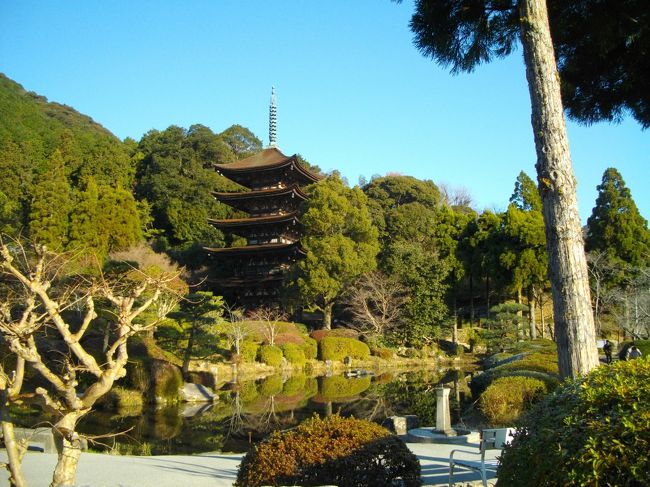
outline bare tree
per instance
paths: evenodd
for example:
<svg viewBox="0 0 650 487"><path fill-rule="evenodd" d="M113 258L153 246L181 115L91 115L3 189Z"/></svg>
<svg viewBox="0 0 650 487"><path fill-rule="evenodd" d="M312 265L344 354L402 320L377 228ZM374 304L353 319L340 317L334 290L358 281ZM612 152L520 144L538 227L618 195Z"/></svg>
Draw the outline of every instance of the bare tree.
<svg viewBox="0 0 650 487"><path fill-rule="evenodd" d="M405 287L394 277L390 277L378 271L373 271L362 276L348 292L347 307L353 318L353 327L366 336L375 338L384 335L391 330L403 326L403 311L408 299Z"/></svg>
<svg viewBox="0 0 650 487"><path fill-rule="evenodd" d="M269 345L275 345L275 340L279 332L279 324L286 319L286 314L280 309L276 307L271 307L263 306L249 312L248 315L249 319L259 322L262 328L262 332L266 340Z"/></svg>
<svg viewBox="0 0 650 487"><path fill-rule="evenodd" d="M16 357L15 365L11 375L6 374L2 363L0 363L0 420L8 461L5 465L9 473L9 479L11 487L26 487L26 482L21 467L22 459L27 450L27 446L26 441L16 441L13 426L9 412L9 403L15 402L21 390L24 376L24 369L25 361L20 357ZM3 304L0 311L3 315L2 321L8 308Z"/></svg>
<svg viewBox="0 0 650 487"><path fill-rule="evenodd" d="M229 307L224 304L228 318L223 324L224 330L232 348L237 356L240 356L241 352L241 344L246 337L250 335L251 331L249 323L245 319L244 314L242 310Z"/></svg>
<svg viewBox="0 0 650 487"><path fill-rule="evenodd" d="M115 381L125 376L127 359L127 341L136 334L147 331L156 322L137 323L136 319L170 290L169 284L178 276L160 272L155 278L132 267L127 273L111 279L99 272L97 277L64 274L69 261L67 257L49 252L45 247L35 247L32 256L17 241L10 244L0 241L0 269L5 280L4 310L0 318L0 333L11 351L39 374L48 386L36 388L35 393L41 407L55 415L58 419L52 428L58 452L58 459L53 475L51 487L74 484L83 439L76 430L79 420L91 411L96 401L111 389ZM96 302L99 298L107 304L104 314L112 317L112 328L108 346L100 359L95 350L88 349L83 341L97 318ZM80 319L69 320L67 311L74 307L82 310ZM86 386L81 391L80 382ZM57 351L52 353L53 344Z"/></svg>

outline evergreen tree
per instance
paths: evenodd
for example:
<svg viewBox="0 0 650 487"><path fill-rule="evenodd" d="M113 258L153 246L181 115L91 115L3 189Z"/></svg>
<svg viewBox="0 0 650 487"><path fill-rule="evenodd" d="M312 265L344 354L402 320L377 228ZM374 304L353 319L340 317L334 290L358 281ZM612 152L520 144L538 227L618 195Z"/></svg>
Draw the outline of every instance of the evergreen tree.
<svg viewBox="0 0 650 487"><path fill-rule="evenodd" d="M69 226L69 216L71 209L71 189L66 176L61 152L57 148L50 158L47 165L47 169L41 176L33 190L29 220L29 235L34 242L42 244L53 250L61 250L66 246Z"/></svg>
<svg viewBox="0 0 650 487"><path fill-rule="evenodd" d="M101 259L107 254L106 240L102 235L102 228L99 223L99 192L94 178L90 176L87 181L85 190L82 191L78 190L74 191L74 210L71 214L67 248L75 250L82 249L86 252L97 256Z"/></svg>
<svg viewBox="0 0 650 487"><path fill-rule="evenodd" d="M121 188L102 187L99 195L98 216L98 224L103 244L107 251L124 250L140 241L142 236L136 201L130 192Z"/></svg>
<svg viewBox="0 0 650 487"><path fill-rule="evenodd" d="M32 182L32 170L29 160L22 149L12 140L7 138L0 145L0 182L0 191L3 201L0 205L0 230L5 233L16 235L27 225L26 217L28 212Z"/></svg>
<svg viewBox="0 0 650 487"><path fill-rule="evenodd" d="M536 183L523 171L521 171L517 178L514 191L509 201L515 204L518 209L525 211L533 211L542 212L542 202Z"/></svg>
<svg viewBox="0 0 650 487"><path fill-rule="evenodd" d="M310 199L304 203L301 212L301 220L305 233L302 243L307 253L306 257L298 263L292 283L298 290L303 301L311 308L323 312L323 325L325 329L331 328L332 309L344 290L363 274L376 268L376 256L379 250L379 244L377 238L377 229L373 226L367 206L367 198L359 188L349 189L337 173L311 186L306 189Z"/></svg>
<svg viewBox="0 0 650 487"><path fill-rule="evenodd" d="M604 252L615 262L627 264L634 267L650 267L650 232L648 228L648 222L641 216L631 195L620 173L615 168L608 168L603 175L601 183L597 188L598 194L595 206L587 222L586 250L591 251L599 251Z"/></svg>

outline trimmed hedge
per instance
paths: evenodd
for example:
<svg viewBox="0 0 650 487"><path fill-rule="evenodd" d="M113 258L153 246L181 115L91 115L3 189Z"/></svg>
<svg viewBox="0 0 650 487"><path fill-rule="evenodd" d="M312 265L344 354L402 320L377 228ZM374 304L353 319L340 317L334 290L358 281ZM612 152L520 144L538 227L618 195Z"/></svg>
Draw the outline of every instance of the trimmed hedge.
<svg viewBox="0 0 650 487"><path fill-rule="evenodd" d="M608 485L647 486L650 468L650 361L647 357L631 361L624 361L597 368L584 377L566 384L531 409L525 416L512 444L504 449L498 472L498 486L505 487L526 485L565 486Z"/></svg>
<svg viewBox="0 0 650 487"><path fill-rule="evenodd" d="M254 363L256 359L258 352L259 347L259 343L250 341L243 341L240 345L240 350L241 360L245 363Z"/></svg>
<svg viewBox="0 0 650 487"><path fill-rule="evenodd" d="M307 360L316 359L318 354L318 344L316 340L310 337L306 337L303 346L303 351Z"/></svg>
<svg viewBox="0 0 650 487"><path fill-rule="evenodd" d="M522 413L530 409L532 405L540 400L547 391L545 383L537 379L526 377L518 376L514 377L505 377L497 379L483 392L479 399L479 408L491 425L512 425Z"/></svg>
<svg viewBox="0 0 650 487"><path fill-rule="evenodd" d="M278 367L282 365L282 360L283 356L282 351L279 347L272 345L262 345L259 349L258 355L261 362L267 365L274 367Z"/></svg>
<svg viewBox="0 0 650 487"><path fill-rule="evenodd" d="M419 461L401 440L391 435L389 431L372 422L334 415L325 419L314 417L291 430L281 433L276 432L267 440L256 445L241 461L235 486L256 487L264 485L295 485L310 486L332 484L342 487L386 487L398 484L407 487L421 486Z"/></svg>
<svg viewBox="0 0 650 487"><path fill-rule="evenodd" d="M343 361L345 357L349 356L356 359L366 360L370 355L370 349L366 344L354 339L341 337L326 336L319 343L319 356L320 360L332 360Z"/></svg>
<svg viewBox="0 0 650 487"><path fill-rule="evenodd" d="M305 354L303 348L293 343L286 343L280 346L280 347L284 356L290 364L300 366L304 366L306 362Z"/></svg>

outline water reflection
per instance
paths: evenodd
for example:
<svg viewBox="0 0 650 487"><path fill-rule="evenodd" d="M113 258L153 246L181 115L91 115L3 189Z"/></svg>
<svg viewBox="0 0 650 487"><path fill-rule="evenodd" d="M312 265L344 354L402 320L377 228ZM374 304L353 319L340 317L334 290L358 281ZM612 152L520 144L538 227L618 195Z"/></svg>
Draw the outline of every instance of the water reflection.
<svg viewBox="0 0 650 487"><path fill-rule="evenodd" d="M429 425L435 424L435 387L442 383L453 389L451 396L452 422L458 422L461 411L471 400L465 371L412 370L405 372L390 372L377 375L345 378L342 374L325 377L310 377L300 374L285 377L277 375L256 381L220 384L217 391L218 400L210 404L184 404L140 410L96 411L83 420L79 427L79 431L92 435L104 435L109 432L129 431L114 438L102 438L94 447L98 449L113 449L121 453L140 454L157 454L194 453L210 451L244 452L251 444L264 438L273 431L291 428L315 414L326 416L334 413L381 422L388 416L414 414L420 417L422 424Z"/></svg>

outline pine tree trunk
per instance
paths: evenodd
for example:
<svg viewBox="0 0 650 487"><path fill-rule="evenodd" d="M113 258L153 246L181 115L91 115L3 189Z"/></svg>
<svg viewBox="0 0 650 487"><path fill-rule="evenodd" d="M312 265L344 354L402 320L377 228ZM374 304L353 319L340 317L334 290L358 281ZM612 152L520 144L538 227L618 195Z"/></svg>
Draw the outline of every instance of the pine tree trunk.
<svg viewBox="0 0 650 487"><path fill-rule="evenodd" d="M576 183L572 167L560 93L559 77L549 27L545 0L520 0L521 35L532 109L532 122L537 155L537 176L542 199L549 260L549 272L552 289L559 369L561 377L577 377L598 366L598 359L586 261L575 188Z"/></svg>

